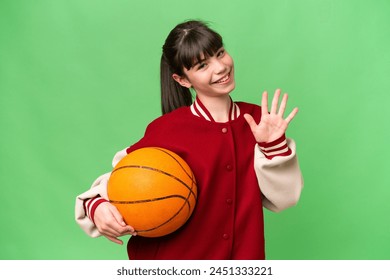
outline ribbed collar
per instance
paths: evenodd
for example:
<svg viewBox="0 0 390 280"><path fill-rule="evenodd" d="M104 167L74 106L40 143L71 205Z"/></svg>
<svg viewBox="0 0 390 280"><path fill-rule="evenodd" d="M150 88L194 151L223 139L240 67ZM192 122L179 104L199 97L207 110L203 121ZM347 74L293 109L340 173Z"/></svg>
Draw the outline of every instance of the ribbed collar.
<svg viewBox="0 0 390 280"><path fill-rule="evenodd" d="M194 115L202 118L206 120L211 122L215 122L215 121L210 113L201 101L200 101L197 96L193 103L190 107L191 111ZM237 119L240 115L240 110L237 104L233 102L231 98L230 99L231 103L230 101L229 117L229 121L231 121Z"/></svg>

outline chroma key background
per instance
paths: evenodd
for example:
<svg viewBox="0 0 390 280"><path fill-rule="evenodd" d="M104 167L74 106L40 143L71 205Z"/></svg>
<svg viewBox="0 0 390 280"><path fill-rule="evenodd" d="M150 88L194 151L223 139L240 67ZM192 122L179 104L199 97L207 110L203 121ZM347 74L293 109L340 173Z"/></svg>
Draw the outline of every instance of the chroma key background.
<svg viewBox="0 0 390 280"><path fill-rule="evenodd" d="M114 154L142 137L146 124L160 115L159 86L159 64L162 44L169 31L178 23L188 19L203 19L224 36L226 47L235 60L237 86L232 99L259 103L262 90L272 93L279 87L290 94L289 110L298 105L300 111L289 127L288 136L296 140L305 186L298 206L279 213L265 212L267 259L390 259L390 151L388 147L390 135L390 16L390 2L386 0L365 1L303 0L180 1L86 0L1 0L0 5L0 198L0 259L127 259L126 249L103 238L91 239L74 222L74 203L76 195L86 190L97 176L111 170L111 160Z"/></svg>

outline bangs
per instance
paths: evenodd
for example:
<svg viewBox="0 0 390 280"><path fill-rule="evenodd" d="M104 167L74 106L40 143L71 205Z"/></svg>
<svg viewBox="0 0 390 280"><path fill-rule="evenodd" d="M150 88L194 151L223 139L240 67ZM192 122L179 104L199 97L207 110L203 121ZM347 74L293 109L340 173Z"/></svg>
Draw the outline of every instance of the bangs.
<svg viewBox="0 0 390 280"><path fill-rule="evenodd" d="M212 56L223 46L222 38L219 34L212 31L213 30L188 30L186 36L183 38L179 48L178 49L176 65L184 67L188 70L190 69L199 62Z"/></svg>

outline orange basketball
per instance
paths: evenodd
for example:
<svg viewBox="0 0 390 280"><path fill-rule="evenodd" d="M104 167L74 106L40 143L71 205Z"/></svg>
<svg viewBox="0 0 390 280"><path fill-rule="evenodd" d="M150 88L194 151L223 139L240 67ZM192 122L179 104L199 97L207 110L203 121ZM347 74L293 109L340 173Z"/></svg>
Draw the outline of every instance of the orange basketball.
<svg viewBox="0 0 390 280"><path fill-rule="evenodd" d="M136 150L125 156L114 168L109 179L107 187L108 197L111 203L116 206L127 224L133 226L140 236L151 237L157 237L166 235L172 233L185 224L191 215L196 204L197 194L197 188L194 174L186 162L176 154L171 151L162 148L154 147L149 147Z"/></svg>

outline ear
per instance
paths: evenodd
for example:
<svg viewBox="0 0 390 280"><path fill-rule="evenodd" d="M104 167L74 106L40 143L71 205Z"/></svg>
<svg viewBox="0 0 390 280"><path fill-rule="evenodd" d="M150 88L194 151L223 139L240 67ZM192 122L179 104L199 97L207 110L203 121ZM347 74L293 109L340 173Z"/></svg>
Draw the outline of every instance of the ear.
<svg viewBox="0 0 390 280"><path fill-rule="evenodd" d="M182 86L187 88L191 88L192 86L192 85L186 77L177 75L178 74L173 74L172 77L174 80Z"/></svg>

